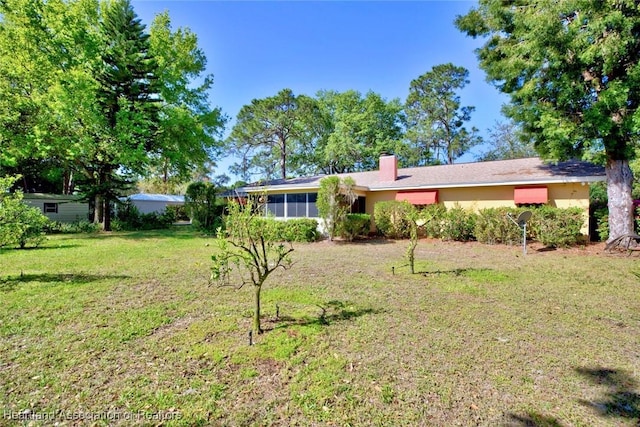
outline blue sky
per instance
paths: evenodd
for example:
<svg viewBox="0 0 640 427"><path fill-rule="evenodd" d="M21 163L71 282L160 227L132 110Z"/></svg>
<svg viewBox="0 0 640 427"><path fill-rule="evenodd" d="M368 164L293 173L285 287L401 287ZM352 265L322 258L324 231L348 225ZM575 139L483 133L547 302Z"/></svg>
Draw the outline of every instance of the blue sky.
<svg viewBox="0 0 640 427"><path fill-rule="evenodd" d="M481 45L481 41L466 37L456 29L453 23L456 16L467 12L476 3L472 1L203 1L167 1L133 0L134 9L144 23L149 24L156 14L168 9L173 28L188 27L198 35L200 46L208 58L208 71L216 77L210 98L213 105L220 107L230 120L227 128L229 132L240 109L254 99L272 96L285 87L297 94L315 95L318 90L344 91L352 89L365 93L371 90L389 100L395 98L406 99L411 81L437 65L449 62L468 69L470 84L460 92L462 105L476 106L470 125L478 128L483 135L502 117L500 107L508 99L485 80L485 74L478 67L474 49ZM220 159L217 173L224 173L233 159ZM464 156L458 161L473 161L476 150Z"/></svg>

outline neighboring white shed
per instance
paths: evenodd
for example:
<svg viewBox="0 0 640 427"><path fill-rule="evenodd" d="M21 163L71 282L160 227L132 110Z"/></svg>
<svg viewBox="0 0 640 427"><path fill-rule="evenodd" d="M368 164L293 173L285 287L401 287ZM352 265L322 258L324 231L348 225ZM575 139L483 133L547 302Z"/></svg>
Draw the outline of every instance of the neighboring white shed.
<svg viewBox="0 0 640 427"><path fill-rule="evenodd" d="M180 195L149 194L138 193L127 197L138 210L139 212L143 214L155 212L160 213L164 212L167 206L180 206L184 205L184 196Z"/></svg>
<svg viewBox="0 0 640 427"><path fill-rule="evenodd" d="M89 210L89 206L87 202L81 201L78 196L68 195L62 195L39 193L24 193L23 202L28 205L40 209L44 215L53 221L57 221L63 223L70 223L82 220L88 220Z"/></svg>

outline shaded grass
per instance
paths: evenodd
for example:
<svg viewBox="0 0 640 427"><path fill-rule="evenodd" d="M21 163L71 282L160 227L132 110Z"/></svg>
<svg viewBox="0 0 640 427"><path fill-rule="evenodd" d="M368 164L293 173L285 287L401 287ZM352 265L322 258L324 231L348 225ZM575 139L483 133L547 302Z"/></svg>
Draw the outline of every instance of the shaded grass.
<svg viewBox="0 0 640 427"><path fill-rule="evenodd" d="M53 236L42 251L0 251L0 405L8 413L105 413L139 414L136 420L97 420L90 425L157 424L139 415L169 414L166 425L546 425L550 426L635 425L640 417L638 380L640 312L637 258L575 250L533 251L524 258L517 247L420 241L416 253L418 274L411 275L402 264L407 242L296 245L293 270L275 273L263 290L264 333L248 345L251 314L252 289L217 288L208 284L212 240L181 230L170 233L129 233L89 236ZM4 415L0 425L12 425L15 421Z"/></svg>

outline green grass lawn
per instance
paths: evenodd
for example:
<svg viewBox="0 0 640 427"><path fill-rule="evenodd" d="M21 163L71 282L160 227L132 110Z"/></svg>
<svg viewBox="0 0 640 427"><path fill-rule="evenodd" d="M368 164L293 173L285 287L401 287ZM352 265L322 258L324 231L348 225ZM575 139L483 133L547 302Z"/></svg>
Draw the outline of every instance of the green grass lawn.
<svg viewBox="0 0 640 427"><path fill-rule="evenodd" d="M209 286L209 259L215 249L214 241L181 230L172 232L125 233L53 236L38 250L0 250L0 405L3 410L0 425L134 425L311 425L342 426L457 425L556 426L637 425L640 418L640 268L637 255L605 254L593 249L542 251L532 246L524 257L520 247L492 246L421 240L416 251L418 274L410 275L403 259L408 242L369 241L350 244L321 242L295 245L292 270L275 272L263 289L263 326L267 331L248 345L252 311L252 289Z"/></svg>

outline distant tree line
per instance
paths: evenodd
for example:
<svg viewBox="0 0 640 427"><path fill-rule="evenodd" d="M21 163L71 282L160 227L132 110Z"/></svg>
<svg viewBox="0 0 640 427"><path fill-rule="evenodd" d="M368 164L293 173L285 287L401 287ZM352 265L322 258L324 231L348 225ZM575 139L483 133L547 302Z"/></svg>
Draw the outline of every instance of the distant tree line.
<svg viewBox="0 0 640 427"><path fill-rule="evenodd" d="M232 168L233 172L248 182L260 178L272 179L314 174L332 174L371 170L376 168L380 153L395 153L403 167L422 166L432 164L451 163L483 141L475 127L466 126L474 110L473 106L462 106L458 92L469 83L467 69L449 63L436 66L411 82L407 99L404 103L397 99L387 100L372 91L365 94L352 90L341 92L321 89L314 97L302 94L296 96L291 89L283 89L274 96L254 100L242 108L225 146L226 150L240 160ZM498 123L489 143L490 150L477 159L515 158L532 155L533 145L521 136L518 127L511 123Z"/></svg>

